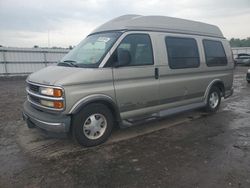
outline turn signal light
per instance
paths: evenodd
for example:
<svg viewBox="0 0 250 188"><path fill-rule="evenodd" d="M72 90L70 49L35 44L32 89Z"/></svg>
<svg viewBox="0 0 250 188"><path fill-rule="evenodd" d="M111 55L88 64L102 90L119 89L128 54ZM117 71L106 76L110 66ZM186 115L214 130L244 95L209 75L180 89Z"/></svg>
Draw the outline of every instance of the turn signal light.
<svg viewBox="0 0 250 188"><path fill-rule="evenodd" d="M63 104L63 102L61 101L54 101L54 108L61 109L64 107Z"/></svg>
<svg viewBox="0 0 250 188"><path fill-rule="evenodd" d="M61 97L62 95L62 90L60 89L54 89L54 93L53 91L54 97Z"/></svg>

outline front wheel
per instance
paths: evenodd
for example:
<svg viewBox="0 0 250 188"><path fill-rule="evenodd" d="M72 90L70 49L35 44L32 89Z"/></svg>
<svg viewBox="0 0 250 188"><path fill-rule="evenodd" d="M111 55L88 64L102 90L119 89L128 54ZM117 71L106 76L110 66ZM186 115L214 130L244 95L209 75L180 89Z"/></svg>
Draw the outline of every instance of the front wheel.
<svg viewBox="0 0 250 188"><path fill-rule="evenodd" d="M73 117L73 122L72 133L75 140L81 145L89 147L98 145L106 141L110 135L111 134L114 122L113 116L109 109L109 108L104 105L100 104L90 104L82 109L80 112Z"/></svg>
<svg viewBox="0 0 250 188"><path fill-rule="evenodd" d="M207 100L207 103L205 109L208 112L216 112L218 109L220 105L221 99L221 93L218 87L212 87L209 92Z"/></svg>

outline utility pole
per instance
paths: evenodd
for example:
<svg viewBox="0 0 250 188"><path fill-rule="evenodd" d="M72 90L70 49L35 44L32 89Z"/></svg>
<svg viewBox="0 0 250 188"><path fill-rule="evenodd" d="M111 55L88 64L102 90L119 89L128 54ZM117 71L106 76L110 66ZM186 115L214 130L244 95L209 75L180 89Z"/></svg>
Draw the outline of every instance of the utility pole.
<svg viewBox="0 0 250 188"><path fill-rule="evenodd" d="M48 48L50 48L50 31L48 29Z"/></svg>

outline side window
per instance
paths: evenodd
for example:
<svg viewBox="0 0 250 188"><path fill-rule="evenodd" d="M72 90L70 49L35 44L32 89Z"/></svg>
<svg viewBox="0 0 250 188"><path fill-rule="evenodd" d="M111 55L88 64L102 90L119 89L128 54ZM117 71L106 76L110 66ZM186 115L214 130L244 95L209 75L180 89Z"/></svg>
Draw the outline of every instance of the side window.
<svg viewBox="0 0 250 188"><path fill-rule="evenodd" d="M203 45L205 53L206 61L207 66L222 66L227 64L227 57L226 57L224 49L222 43L219 41L207 40L203 40Z"/></svg>
<svg viewBox="0 0 250 188"><path fill-rule="evenodd" d="M151 41L149 35L145 34L129 34L122 40L115 53L114 56L119 66L130 66L149 65L153 65L153 55Z"/></svg>
<svg viewBox="0 0 250 188"><path fill-rule="evenodd" d="M191 38L186 38L170 37L166 37L165 40L166 46L167 48L169 65L171 69L193 68L195 68L199 67L200 63L200 61L198 49L197 44L195 39Z"/></svg>

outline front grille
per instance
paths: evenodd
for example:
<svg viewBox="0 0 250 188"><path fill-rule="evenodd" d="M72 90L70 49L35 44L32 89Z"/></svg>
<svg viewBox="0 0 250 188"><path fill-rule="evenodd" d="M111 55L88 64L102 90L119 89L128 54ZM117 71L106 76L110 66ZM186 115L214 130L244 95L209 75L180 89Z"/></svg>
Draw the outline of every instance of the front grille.
<svg viewBox="0 0 250 188"><path fill-rule="evenodd" d="M39 86L31 84L28 84L29 88L30 91L34 92L39 93Z"/></svg>
<svg viewBox="0 0 250 188"><path fill-rule="evenodd" d="M40 99L37 97L29 95L29 98L31 101L39 104L40 103Z"/></svg>
<svg viewBox="0 0 250 188"><path fill-rule="evenodd" d="M42 100L47 101L64 101L64 98L60 97L56 97L52 96L44 95L40 93L40 87L50 87L51 89L51 86L43 86L37 85L29 82L28 81L26 90L28 95L27 98L32 105L36 108L37 106L37 109L44 109L49 110L62 111L63 109L64 108L59 108L46 106L46 104L41 104L41 102Z"/></svg>
<svg viewBox="0 0 250 188"><path fill-rule="evenodd" d="M247 78L249 78L250 80L250 73L247 73Z"/></svg>

